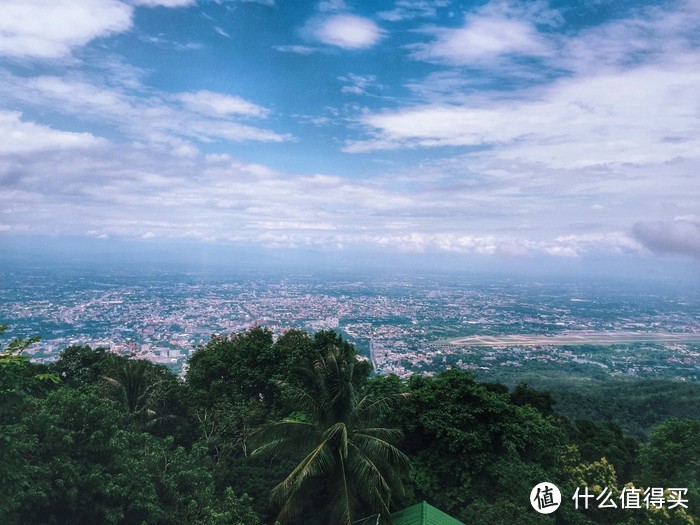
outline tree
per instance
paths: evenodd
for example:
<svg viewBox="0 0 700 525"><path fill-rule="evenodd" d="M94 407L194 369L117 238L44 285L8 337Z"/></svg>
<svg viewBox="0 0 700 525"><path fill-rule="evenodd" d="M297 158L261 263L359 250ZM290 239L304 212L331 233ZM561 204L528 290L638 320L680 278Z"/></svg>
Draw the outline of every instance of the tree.
<svg viewBox="0 0 700 525"><path fill-rule="evenodd" d="M51 370L67 384L74 387L97 385L103 376L108 375L108 370L115 367L117 362L126 358L108 352L105 348L100 347L93 349L89 346L71 345L62 351L57 361L50 366Z"/></svg>
<svg viewBox="0 0 700 525"><path fill-rule="evenodd" d="M188 384L207 398L202 401L210 406L223 401L238 401L243 398L256 400L267 399L274 387L270 381L273 376L279 372L280 361L273 348L272 332L268 329L256 327L246 332L235 334L229 337L214 337L205 345L199 348L190 358L187 379Z"/></svg>
<svg viewBox="0 0 700 525"><path fill-rule="evenodd" d="M26 402L33 395L41 393L49 386L59 382L58 378L48 372L45 366L32 364L22 352L29 346L39 340L39 336L26 339L15 339L4 348L0 348L0 493L4 494L0 501L0 522L8 524L19 505L18 494L28 481L31 470L24 459L24 455L31 444L22 434L19 422ZM8 327L0 324L0 337Z"/></svg>
<svg viewBox="0 0 700 525"><path fill-rule="evenodd" d="M575 494L579 491L578 508L575 512L568 506L562 506L561 512L557 517L557 523L579 525L693 525L696 521L683 506L673 506L668 504L673 496L669 490L662 491L667 504L658 507L644 503L645 488L636 486L632 483L627 483L621 488L613 465L604 458L590 463L585 462L573 467L569 466L566 470L565 480L562 486L562 493ZM618 506L614 509L604 507L598 503L606 498ZM623 501L636 502L631 505Z"/></svg>
<svg viewBox="0 0 700 525"><path fill-rule="evenodd" d="M536 390L528 385L527 383L521 382L514 389L510 396L511 403L521 406L527 405L531 406L540 412L543 416L549 416L555 414L554 407L556 402L550 392Z"/></svg>
<svg viewBox="0 0 700 525"><path fill-rule="evenodd" d="M146 429L164 437L168 432L178 436L180 442L189 440L187 436L188 422L184 416L186 412L181 396L183 387L175 376L164 367L145 360L117 357L107 375L102 376L104 393L112 399Z"/></svg>
<svg viewBox="0 0 700 525"><path fill-rule="evenodd" d="M700 506L700 441L698 437L700 433L700 420L671 418L656 427L652 432L649 443L640 450L640 477L642 482L650 486L673 487L684 487L689 489L689 508L695 513Z"/></svg>
<svg viewBox="0 0 700 525"><path fill-rule="evenodd" d="M55 390L44 399L32 399L21 421L23 436L28 444L24 459L29 468L29 479L17 496L19 505L13 516L1 523L49 523L58 524L81 523L122 524L203 524L234 523L242 525L255 525L259 523L246 495L236 498L232 492L223 491L224 498L216 491L205 450L196 446L189 450L177 445L172 437L161 439L149 433L140 431L128 414L115 403L103 399L95 389L66 387Z"/></svg>
<svg viewBox="0 0 700 525"><path fill-rule="evenodd" d="M108 391L117 402L122 405L128 413L147 416L155 415L155 406L164 394L164 378L159 376L150 362L136 359L128 359L115 369L110 376L103 376Z"/></svg>
<svg viewBox="0 0 700 525"><path fill-rule="evenodd" d="M613 465L618 476L618 482L625 483L633 480L633 469L637 460L638 450L638 443L632 438L625 436L619 426L610 421L602 422L595 422L587 420L577 420L571 430L571 441L577 445L583 460L587 462L592 462L604 457Z"/></svg>
<svg viewBox="0 0 700 525"><path fill-rule="evenodd" d="M306 332L299 330L288 330L274 343L270 329L255 327L245 332L226 336L215 336L190 357L186 383L190 391L192 417L199 422L203 440L209 447L213 456L221 465L223 473L229 470L229 461L241 456L249 457L249 439L254 429L271 419L277 419L286 413L277 382L289 379L290 371L306 362L314 360L332 346L354 352L353 347L333 331L319 331L312 339Z"/></svg>
<svg viewBox="0 0 700 525"><path fill-rule="evenodd" d="M566 436L554 419L546 417L530 406L518 406L512 403L508 391L493 385L477 383L468 372L453 369L432 377L414 376L408 381L409 399L396 411L406 438L404 448L413 465L410 488L413 492L413 501L429 500L436 506L467 523L492 523L495 517L515 523L528 523L532 509L521 504L528 499L532 487L544 479L552 479Z"/></svg>
<svg viewBox="0 0 700 525"><path fill-rule="evenodd" d="M390 500L394 494L403 492L402 479L408 474L409 458L394 445L401 437L400 430L379 426L378 421L383 411L393 400L389 398L374 398L363 393L362 386L366 377L366 367L358 365L351 345L329 346L325 353L306 366L295 369L289 381L283 382L280 386L296 411L283 420L267 424L256 435L257 445L253 454L300 454L301 460L288 476L272 490L272 501L280 507L278 519L285 523L300 515L309 502L309 490L317 480L323 480L327 491L324 496L327 503L326 522L349 525L362 505L365 512L389 515Z"/></svg>
<svg viewBox="0 0 700 525"><path fill-rule="evenodd" d="M42 386L42 382L58 383L60 380L54 375L48 372L46 367L35 365L30 362L27 356L23 355L23 351L32 344L40 340L38 336L27 339L16 339L10 342L6 348L0 348L0 418L9 417L30 392ZM0 337L7 329L7 325L0 325Z"/></svg>
<svg viewBox="0 0 700 525"><path fill-rule="evenodd" d="M224 492L219 508L211 509L206 518L206 525L259 525L260 521L258 517L253 510L251 500L245 493L242 497L237 497L231 488L227 487Z"/></svg>

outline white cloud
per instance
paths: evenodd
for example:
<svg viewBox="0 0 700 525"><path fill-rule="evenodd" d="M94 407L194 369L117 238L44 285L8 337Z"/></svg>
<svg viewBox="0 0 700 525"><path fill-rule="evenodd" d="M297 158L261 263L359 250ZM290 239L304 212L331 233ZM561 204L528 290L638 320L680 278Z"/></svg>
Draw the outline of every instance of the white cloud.
<svg viewBox="0 0 700 525"><path fill-rule="evenodd" d="M218 120L185 119L184 124L189 128L183 133L187 136L191 136L205 142L212 139L223 139L235 142L251 141L272 142L281 142L293 139L290 135L281 135L275 132L256 127L230 122ZM168 125L168 132L172 133L176 131Z"/></svg>
<svg viewBox="0 0 700 525"><path fill-rule="evenodd" d="M354 114L348 133L366 132L345 144L348 152L409 148L437 148L412 155L383 155L351 161L370 168L357 177L280 172L263 165L237 162L228 143L216 154L220 142L295 140L290 135L267 128L284 124L285 118L264 120L265 127L250 122L271 116L270 109L233 94L209 91L167 92L143 84L150 73L123 64L106 65L110 57L67 70L12 68L0 72L0 108L24 108L24 114L0 109L0 229L58 234L89 234L103 238L181 238L243 242L269 246L372 247L388 251L488 254L505 257L550 256L563 257L639 253L645 245L657 251L695 254L694 229L679 222L697 224L700 129L696 86L700 84L700 56L687 39L690 17L661 16L558 37L539 28L559 23L537 0L520 9L499 1L468 15L463 27L409 34L431 40L409 50L413 58L434 62L409 72L432 70L431 77L410 79L411 105L379 111L355 104L342 107L321 99L328 116L286 115L339 133ZM350 15L345 4L325 5L305 28L311 46L277 46L278 51L308 54L333 50L316 42L347 49L363 49L376 44L385 34L372 20ZM362 95L382 87L373 75L340 74L335 70L341 93ZM388 21L433 16L434 2L399 0L392 15L376 15ZM63 42L62 57L90 40L118 32L95 25L94 36L70 41L62 36L48 38ZM523 68L512 74L512 64L536 62L541 71L532 83L521 83L533 69ZM78 131L94 128L116 142ZM676 216L674 224L653 223L654 218ZM176 6L177 2L151 0L148 5ZM424 159L412 168L391 168L410 164L415 157ZM43 114L51 126L33 121ZM165 36L151 41L171 46ZM387 171L377 176L373 161ZM85 0L103 6L119 2ZM629 232L630 222L646 220ZM645 32L655 37L644 43Z"/></svg>
<svg viewBox="0 0 700 525"><path fill-rule="evenodd" d="M82 0L78 2L70 0L53 0L49 2L42 0L3 0L0 4L0 55L18 58L36 58L47 59L67 57L74 48L84 45L95 39L126 31L132 27L132 7L116 0Z"/></svg>
<svg viewBox="0 0 700 525"><path fill-rule="evenodd" d="M17 58L54 59L69 57L72 51L97 39L128 31L133 27L133 6L178 8L196 5L196 0L62 0L3 0L0 4L0 56Z"/></svg>
<svg viewBox="0 0 700 525"><path fill-rule="evenodd" d="M26 78L6 75L0 85L0 90L5 91L5 100L11 100L16 97L26 103L48 106L67 113L93 115L97 118L109 120L113 117L128 119L137 115L138 109L134 107L136 101L129 97L124 90L102 86L92 82L88 79L79 77L75 78L44 75Z"/></svg>
<svg viewBox="0 0 700 525"><path fill-rule="evenodd" d="M184 93L179 96L180 99L189 109L206 114L223 115L229 115L234 114L258 117L264 117L268 115L269 111L262 107L238 97L223 94L204 90L191 93Z"/></svg>
<svg viewBox="0 0 700 525"><path fill-rule="evenodd" d="M413 55L415 59L443 62L450 64L461 65L490 61L502 55L536 56L545 54L549 47L544 39L540 37L534 25L524 20L479 16L468 17L464 27L457 29L435 29L435 41L427 44L418 44L413 46Z"/></svg>
<svg viewBox="0 0 700 525"><path fill-rule="evenodd" d="M294 53L304 55L310 55L315 53L319 51L318 49L312 47L301 45L280 45L276 46L272 46L274 50L282 52Z"/></svg>
<svg viewBox="0 0 700 525"><path fill-rule="evenodd" d="M347 6L344 0L326 0L321 2L320 2L317 8L320 12L332 12L343 11L347 9Z"/></svg>
<svg viewBox="0 0 700 525"><path fill-rule="evenodd" d="M102 144L102 140L88 133L76 133L57 130L50 127L31 122L23 121L19 112L0 111L0 153L24 153L48 150L86 148Z"/></svg>
<svg viewBox="0 0 700 525"><path fill-rule="evenodd" d="M350 73L344 76L338 77L338 79L345 84L341 89L341 93L360 95L367 94L368 87L369 88L376 85L377 75L359 75Z"/></svg>
<svg viewBox="0 0 700 525"><path fill-rule="evenodd" d="M220 27L218 26L214 26L214 31L220 35L225 37L226 38L231 38L231 35Z"/></svg>
<svg viewBox="0 0 700 525"><path fill-rule="evenodd" d="M391 22L397 22L419 18L432 18L436 16L438 8L443 8L449 6L449 0L397 0L393 9L381 12L377 16L381 19Z"/></svg>
<svg viewBox="0 0 700 525"><path fill-rule="evenodd" d="M423 31L432 37L432 41L408 45L414 59L452 65L477 67L510 75L527 73L531 75L537 71L530 66L519 63L514 59L525 57L543 59L549 58L559 52L560 43L551 36L538 31L538 27L555 27L561 25L563 21L560 13L549 7L547 0L534 0L527 2L513 2L496 0L485 4L477 9L465 13L463 27L453 28L429 27Z"/></svg>
<svg viewBox="0 0 700 525"><path fill-rule="evenodd" d="M572 247L562 246L553 246L545 248L545 253L552 256L559 257L579 257L579 253Z"/></svg>
<svg viewBox="0 0 700 525"><path fill-rule="evenodd" d="M293 139L288 135L283 135L273 131L234 121L236 117L256 118L267 116L268 110L236 96L206 91L169 94L150 91L149 96L144 97L140 86L116 87L98 83L95 78L44 76L25 78L0 73L0 96L9 103L13 102L76 117L88 124L98 122L102 125L111 125L132 139L152 143L167 144L182 154L190 156L197 151L186 141L193 140L208 142L214 140L279 142Z"/></svg>
<svg viewBox="0 0 700 525"><path fill-rule="evenodd" d="M374 46L383 36L382 30L370 19L348 14L340 14L330 17L313 20L308 30L315 39L323 43L347 49L364 49Z"/></svg>
<svg viewBox="0 0 700 525"><path fill-rule="evenodd" d="M62 142L54 136L43 150L0 152L0 222L14 229L38 233L80 235L89 228L94 236L108 237L215 240L281 247L315 246L329 249L361 247L400 252L476 254L518 257L546 254L559 256L634 252L636 243L620 232L553 236L545 229L519 229L514 223L526 221L529 216L557 213L530 200L527 194L507 191L503 183L494 190L466 184L460 186L450 176L435 181L427 166L424 181L408 183L388 172L385 178L357 181L322 174L310 175L280 172L258 164L246 164L224 154L182 157L157 144L146 148L100 142L99 147L83 148L79 156L54 145ZM514 225L503 230L503 223ZM63 213L70 206L71 214Z"/></svg>
<svg viewBox="0 0 700 525"><path fill-rule="evenodd" d="M697 33L700 4L695 0L685 1L681 0L667 6L661 3L635 11L633 16L584 29L573 38L557 42L558 52L551 57L553 65L566 68L573 72L586 74L596 70L609 69L623 69L632 65L643 63L663 64L667 59L676 61L684 55L692 57L693 52L697 49Z"/></svg>
<svg viewBox="0 0 700 525"><path fill-rule="evenodd" d="M335 230L336 226L327 222L310 222L288 221L253 221L249 224L254 227L269 230L322 230L326 231Z"/></svg>
<svg viewBox="0 0 700 525"><path fill-rule="evenodd" d="M577 257L592 254L615 254L619 255L633 253L638 253L641 249L641 245L624 232L612 232L608 233L598 233L570 234L557 237L550 241L542 243L545 253L551 255L567 257Z"/></svg>
<svg viewBox="0 0 700 525"><path fill-rule="evenodd" d="M151 7L161 7L159 6L170 8L188 7L196 4L196 0L128 0L128 2L134 5L140 6Z"/></svg>
<svg viewBox="0 0 700 525"><path fill-rule="evenodd" d="M570 168L616 163L648 164L666 162L679 157L699 157L696 142L700 137L700 119L697 115L696 86L700 84L700 56L697 63L670 63L663 67L645 67L587 77L561 80L546 88L535 88L518 92L513 100L496 99L486 102L479 98L472 103L466 100L458 104L432 104L360 116L360 120L375 137L369 140L350 142L345 149L351 152L408 147L463 146L489 147L497 157L537 163L556 168Z"/></svg>

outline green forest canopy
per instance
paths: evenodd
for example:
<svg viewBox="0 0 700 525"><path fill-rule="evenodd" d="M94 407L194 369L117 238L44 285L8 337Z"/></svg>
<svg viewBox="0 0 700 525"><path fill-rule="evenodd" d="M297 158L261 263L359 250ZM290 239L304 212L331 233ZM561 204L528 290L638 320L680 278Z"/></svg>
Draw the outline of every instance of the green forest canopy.
<svg viewBox="0 0 700 525"><path fill-rule="evenodd" d="M432 377L414 376L405 382L394 376L373 376L369 362L357 358L354 348L334 332L287 331L275 341L270 330L258 327L243 333L213 339L192 353L184 381L160 366L84 346L68 347L52 366L32 364L21 352L33 341L13 341L0 352L0 490L0 523L165 523L272 525L277 518L284 524L347 523L374 514L386 514L425 500L465 523L573 524L692 524L700 520L700 421L680 415L655 425L645 443L626 434L615 421L598 418L572 420L560 414L553 395L521 384L512 389L498 383L477 382L468 372L450 369ZM586 486L597 495L607 487L618 498L623 488L688 487L688 509L575 509L570 499L576 488ZM543 480L556 483L566 500L554 515L538 515L529 505L530 489ZM590 407L592 417L605 409ZM292 502L294 512L285 512L285 504ZM280 432L289 426L304 432ZM626 413L622 416L634 420L638 414Z"/></svg>

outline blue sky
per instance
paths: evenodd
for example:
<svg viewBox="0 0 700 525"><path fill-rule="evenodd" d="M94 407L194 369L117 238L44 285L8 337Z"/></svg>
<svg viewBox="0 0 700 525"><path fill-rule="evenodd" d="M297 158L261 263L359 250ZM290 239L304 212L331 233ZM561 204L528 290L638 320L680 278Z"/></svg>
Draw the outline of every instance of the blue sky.
<svg viewBox="0 0 700 525"><path fill-rule="evenodd" d="M90 242L182 243L341 255L354 253L491 258L533 264L539 260L581 261L612 257L665 264L674 257L696 265L700 255L700 6L697 1L459 2L444 0L338 1L226 0L4 0L0 5L0 243L45 236Z"/></svg>

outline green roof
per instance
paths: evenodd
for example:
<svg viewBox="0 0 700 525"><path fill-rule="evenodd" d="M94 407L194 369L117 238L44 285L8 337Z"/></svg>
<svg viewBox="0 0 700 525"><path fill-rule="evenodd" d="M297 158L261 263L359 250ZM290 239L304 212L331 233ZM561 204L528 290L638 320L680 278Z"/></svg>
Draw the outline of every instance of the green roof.
<svg viewBox="0 0 700 525"><path fill-rule="evenodd" d="M391 517L393 525L464 525L462 522L454 518L425 502L420 503L393 513Z"/></svg>

